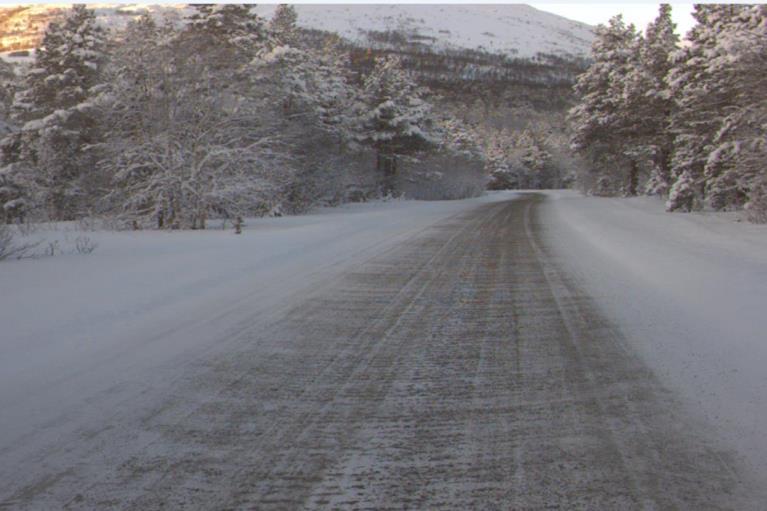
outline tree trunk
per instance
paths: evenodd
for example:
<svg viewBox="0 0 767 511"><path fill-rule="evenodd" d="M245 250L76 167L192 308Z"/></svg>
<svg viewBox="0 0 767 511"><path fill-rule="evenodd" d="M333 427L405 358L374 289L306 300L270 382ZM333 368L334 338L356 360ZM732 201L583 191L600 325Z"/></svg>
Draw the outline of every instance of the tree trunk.
<svg viewBox="0 0 767 511"><path fill-rule="evenodd" d="M376 171L379 177L383 193L388 194L392 192L393 181L391 176L393 175L395 167L394 166L393 157L385 147L378 147L376 151Z"/></svg>
<svg viewBox="0 0 767 511"><path fill-rule="evenodd" d="M628 194L631 196L637 196L638 178L639 170L636 161L632 160L630 165L629 176L629 183Z"/></svg>
<svg viewBox="0 0 767 511"><path fill-rule="evenodd" d="M395 188L395 181L397 166L397 160L395 155L389 154L383 154L380 156L381 162L380 168L383 184L383 192L386 194L390 194L394 192Z"/></svg>
<svg viewBox="0 0 767 511"><path fill-rule="evenodd" d="M204 209L200 212L199 217L199 227L202 231L206 229L206 223L207 217L206 210Z"/></svg>
<svg viewBox="0 0 767 511"><path fill-rule="evenodd" d="M658 170L659 176L663 183L664 189L663 195L668 195L671 185L671 159L672 149L669 147L661 147L658 154L655 164Z"/></svg>

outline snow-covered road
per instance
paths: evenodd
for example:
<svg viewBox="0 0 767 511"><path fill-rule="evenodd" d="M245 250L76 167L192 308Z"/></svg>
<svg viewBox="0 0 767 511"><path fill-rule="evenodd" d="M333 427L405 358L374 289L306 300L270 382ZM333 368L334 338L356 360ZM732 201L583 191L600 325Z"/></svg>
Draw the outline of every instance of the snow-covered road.
<svg viewBox="0 0 767 511"><path fill-rule="evenodd" d="M632 350L639 354L668 387L680 394L691 412L717 429L717 434L751 464L750 470L767 486L767 296L767 226L735 222L735 216L724 214L669 214L664 212L661 201L653 198L615 199L584 197L576 192L548 192L549 206L542 211L547 241L557 248L558 263L583 286L615 324L619 325Z"/></svg>
<svg viewBox="0 0 767 511"><path fill-rule="evenodd" d="M750 486L764 473L742 462L743 448L765 449L760 439L738 443L724 421L709 412L725 405L716 395L697 409L697 399L716 390L737 402L725 412L738 414L747 400L761 398L741 385L759 382L752 359L739 358L746 345L764 355L756 337L750 308L724 307L727 321L705 315L707 284L692 280L694 297L675 289L698 271L726 271L731 261L741 270L738 292L766 303L760 283L744 278L764 270L758 228L750 236L709 235L710 222L693 239L669 245L665 228L670 224L641 204L552 193L520 196L497 194L470 201L363 205L312 216L253 221L242 237L227 232L169 233L92 233L100 246L93 254L0 264L0 509L143 509L436 508L536 508L551 506L609 509L760 509L759 497ZM717 372L697 391L686 385L713 363L739 364L737 385ZM733 324L744 345L731 351L720 346L706 326ZM702 245L701 261L687 256ZM740 434L745 416L733 416Z"/></svg>

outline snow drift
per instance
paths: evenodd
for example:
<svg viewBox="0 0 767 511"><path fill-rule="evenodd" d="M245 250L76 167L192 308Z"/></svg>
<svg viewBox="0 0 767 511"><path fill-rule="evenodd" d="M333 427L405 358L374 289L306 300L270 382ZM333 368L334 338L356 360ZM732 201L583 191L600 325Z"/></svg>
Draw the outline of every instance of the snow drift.
<svg viewBox="0 0 767 511"><path fill-rule="evenodd" d="M767 227L739 223L729 214L671 214L663 212L663 202L653 198L617 199L583 197L574 192L550 192L550 206L545 209L544 225L550 226L549 240L563 262L624 332L630 344L671 390L679 392L696 416L708 423L763 476L767 475L767 437L763 434L767 421L767 313Z"/></svg>

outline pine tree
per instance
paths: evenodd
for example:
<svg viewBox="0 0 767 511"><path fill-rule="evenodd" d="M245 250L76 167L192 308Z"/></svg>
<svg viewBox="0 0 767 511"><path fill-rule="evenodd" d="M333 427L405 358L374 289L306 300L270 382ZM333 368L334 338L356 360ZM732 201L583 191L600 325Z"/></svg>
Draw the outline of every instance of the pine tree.
<svg viewBox="0 0 767 511"><path fill-rule="evenodd" d="M19 132L12 132L0 140L0 223L10 223L14 221L23 221L31 206L37 190L33 171L25 162L18 157L21 145L21 137Z"/></svg>
<svg viewBox="0 0 767 511"><path fill-rule="evenodd" d="M571 142L576 151L588 156L600 181L613 193L628 180L631 188L631 177L627 180L622 169L630 164L631 160L624 151L626 142L632 135L632 127L624 93L626 77L631 73L635 60L638 35L633 25L626 26L619 14L612 18L607 26L599 25L596 30L596 37L592 47L595 62L578 78L574 89L580 101L569 113L569 120L574 132Z"/></svg>
<svg viewBox="0 0 767 511"><path fill-rule="evenodd" d="M671 57L676 50L679 39L675 31L675 26L671 19L671 7L667 4L661 4L657 18L648 25L644 38L637 39L634 62L625 82L624 96L626 104L625 109L632 134L629 143L634 157L632 163L633 174L630 179L632 196L636 191L637 181L638 162L647 161L651 162L651 176L646 186L648 193L666 194L670 186L670 163L673 139L669 129L670 118L673 106L666 82L672 64Z"/></svg>
<svg viewBox="0 0 767 511"><path fill-rule="evenodd" d="M15 128L10 121L10 111L13 99L16 82L12 66L0 60L0 224L23 218L27 203L24 198L25 192L25 174L21 172L20 166L13 164L18 158L17 154L20 138Z"/></svg>
<svg viewBox="0 0 767 511"><path fill-rule="evenodd" d="M377 60L374 68L364 82L364 109L361 115L362 121L362 131L359 137L361 141L373 147L377 155L376 171L382 176L384 191L389 192L394 191L394 180L397 173L397 157L415 153L432 145L434 141L430 133L433 121L430 115L431 106L424 98L424 92L408 75L402 67L398 57L390 55Z"/></svg>
<svg viewBox="0 0 767 511"><path fill-rule="evenodd" d="M713 148L714 138L721 126L725 112L732 108L734 98L729 87L719 82L711 64L711 57L717 53L718 39L745 7L736 5L697 4L693 15L698 22L688 35L689 45L682 49L674 56L673 65L668 77L670 92L675 101L670 124L674 140L674 146L671 164L671 180L678 180L685 172L695 193L696 208L704 202L706 194L706 180L704 169ZM678 209L677 204L670 200L666 207L671 211Z"/></svg>
<svg viewBox="0 0 767 511"><path fill-rule="evenodd" d="M194 6L196 12L189 17L187 26L181 35L177 50L181 61L204 58L207 66L213 70L234 69L245 64L261 50L272 43L264 20L252 11L252 5L242 4L199 4Z"/></svg>
<svg viewBox="0 0 767 511"><path fill-rule="evenodd" d="M352 183L359 177L357 163L361 158L359 144L354 140L358 123L356 107L359 99L359 89L354 86L346 52L338 46L336 38L328 38L318 49L316 41L296 31L294 38L280 41L279 35L271 34L280 44L254 58L247 70L254 96L264 98L260 110L274 122L273 132L279 134L279 145L290 148L293 178L283 209L287 211L303 211L320 198L325 198L333 204L346 194L346 188L364 188L365 178L357 179L358 185Z"/></svg>
<svg viewBox="0 0 767 511"><path fill-rule="evenodd" d="M689 212L693 209L695 197L695 181L689 171L684 171L674 183L670 190L666 207L669 211L678 210Z"/></svg>
<svg viewBox="0 0 767 511"><path fill-rule="evenodd" d="M9 121L10 117L11 105L12 105L16 82L15 74L12 66L1 59L0 60L0 122L4 125ZM4 129L0 126L0 138L4 135Z"/></svg>
<svg viewBox="0 0 767 511"><path fill-rule="evenodd" d="M101 27L96 24L94 13L83 5L75 4L62 21L51 23L46 30L41 46L35 54L35 64L28 74L25 90L20 92L14 105L14 113L17 120L24 121L43 118L56 110L70 108L85 100L89 95L91 89L99 83L99 74L105 62L105 43L106 35Z"/></svg>
<svg viewBox="0 0 767 511"><path fill-rule="evenodd" d="M276 8L269 25L269 29L273 36L279 44L288 45L294 45L297 37L297 14L293 5L285 4L279 4Z"/></svg>
<svg viewBox="0 0 767 511"><path fill-rule="evenodd" d="M11 158L3 159L3 166L12 164L17 168L32 169L35 182L40 193L38 201L51 219L72 219L79 208L84 207L89 193L89 187L96 156L91 150L98 141L100 135L95 128L94 118L96 106L93 100L98 94L102 69L106 60L104 31L96 25L94 13L81 5L74 5L62 22L49 24L42 45L36 54L34 69L29 72L24 89L18 93L13 106L14 119L24 123L20 134L12 135L18 139L9 144L18 148Z"/></svg>
<svg viewBox="0 0 767 511"><path fill-rule="evenodd" d="M715 50L709 56L708 68L712 83L717 89L727 91L729 105L721 119L721 124L713 139L713 150L708 154L703 173L706 184L707 201L716 209L727 207L739 208L745 206L752 220L759 220L763 191L767 173L763 163L767 154L767 6L751 6L740 11L728 20L718 35Z"/></svg>
<svg viewBox="0 0 767 511"><path fill-rule="evenodd" d="M270 104L281 106L282 117L299 119L303 126L317 128L337 135L344 140L350 138L354 120L353 111L356 92L350 83L350 78L345 55L331 46L318 50L296 46L277 46L272 51L263 53L253 60L247 68L254 88L262 95L267 96Z"/></svg>

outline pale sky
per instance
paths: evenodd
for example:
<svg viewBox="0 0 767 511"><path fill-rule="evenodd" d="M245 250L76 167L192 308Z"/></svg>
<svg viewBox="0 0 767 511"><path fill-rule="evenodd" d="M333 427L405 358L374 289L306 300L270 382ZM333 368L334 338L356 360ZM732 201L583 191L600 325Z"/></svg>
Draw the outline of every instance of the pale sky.
<svg viewBox="0 0 767 511"><path fill-rule="evenodd" d="M659 3L640 3L607 2L595 3L572 3L532 3L531 5L537 9L554 13L570 19L594 25L601 23L606 24L609 19L616 14L622 13L626 23L634 23L637 28L643 31L648 23L655 19L658 13ZM694 3L671 3L673 20L677 25L677 31L682 39L695 22L691 16Z"/></svg>

